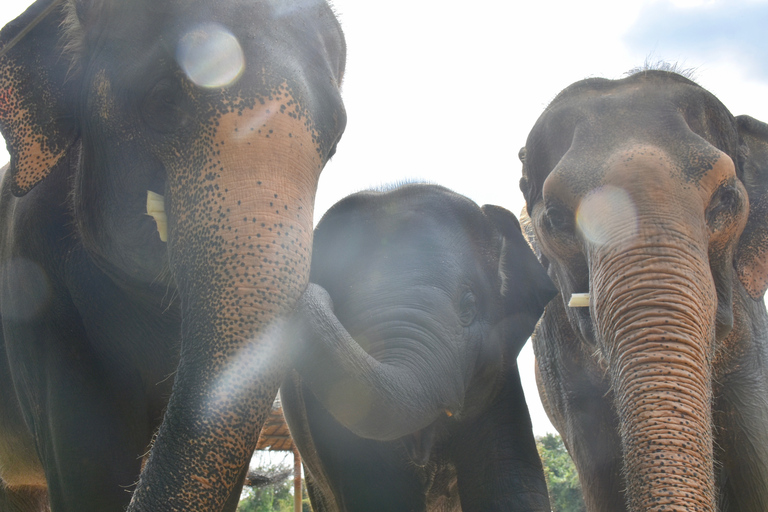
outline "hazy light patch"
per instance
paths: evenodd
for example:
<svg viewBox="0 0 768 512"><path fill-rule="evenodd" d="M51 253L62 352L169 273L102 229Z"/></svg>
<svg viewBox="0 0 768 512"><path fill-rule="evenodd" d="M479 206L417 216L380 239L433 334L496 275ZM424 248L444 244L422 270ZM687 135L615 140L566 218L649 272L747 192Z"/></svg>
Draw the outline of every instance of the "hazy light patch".
<svg viewBox="0 0 768 512"><path fill-rule="evenodd" d="M3 270L8 280L8 287L13 291L24 290L14 294L13 298L3 310L4 315L6 320L11 319L17 321L29 321L40 315L49 303L52 294L49 280L45 271L37 264L25 258L14 258L4 264Z"/></svg>
<svg viewBox="0 0 768 512"><path fill-rule="evenodd" d="M219 88L227 86L235 82L241 75L245 67L245 60L242 48L236 37L223 26L213 23L206 23L197 26L186 33L181 39L177 48L176 58L178 63L192 82L199 86L209 88Z"/></svg>
<svg viewBox="0 0 768 512"><path fill-rule="evenodd" d="M265 379L276 378L274 364L281 356L279 346L287 340L283 339L285 323L278 321L266 329L263 334L245 344L234 357L230 358L226 367L218 376L211 387L207 409L212 414L217 414L220 409L220 404L230 402L233 398L245 393L252 399L254 387L259 383L264 383Z"/></svg>
<svg viewBox="0 0 768 512"><path fill-rule="evenodd" d="M328 404L331 404L335 411L335 415L342 424L351 426L356 424L365 418L369 413L372 407L372 398L368 390L358 384L348 379L344 379L337 383L329 390L329 394L326 398Z"/></svg>
<svg viewBox="0 0 768 512"><path fill-rule="evenodd" d="M276 18L288 16L295 12L320 4L323 0L296 0L289 2L282 0L268 0L268 2L273 11L273 16Z"/></svg>
<svg viewBox="0 0 768 512"><path fill-rule="evenodd" d="M627 192L622 189L607 185L591 191L581 202L576 213L576 223L583 236L595 245L602 245L617 237L627 240L637 235L637 214L635 205Z"/></svg>
<svg viewBox="0 0 768 512"><path fill-rule="evenodd" d="M258 108L252 110L250 114L243 112L243 115L238 120L237 131L234 135L235 138L243 138L247 137L261 129L264 129L269 120L278 113L278 109L274 108L272 109Z"/></svg>

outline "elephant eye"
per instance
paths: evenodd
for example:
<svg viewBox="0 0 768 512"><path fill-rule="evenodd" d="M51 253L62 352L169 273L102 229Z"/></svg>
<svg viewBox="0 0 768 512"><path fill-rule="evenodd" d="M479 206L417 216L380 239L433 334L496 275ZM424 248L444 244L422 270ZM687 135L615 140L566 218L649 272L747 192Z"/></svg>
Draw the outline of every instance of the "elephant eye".
<svg viewBox="0 0 768 512"><path fill-rule="evenodd" d="M461 298L459 308L459 320L462 326L466 327L471 325L477 315L478 309L477 300L474 294L470 291L466 291Z"/></svg>
<svg viewBox="0 0 768 512"><path fill-rule="evenodd" d="M182 91L180 86L173 81L165 79L157 82L144 99L142 106L142 114L144 119L151 128L161 133L168 133L176 131L185 124L189 117L182 107Z"/></svg>
<svg viewBox="0 0 768 512"><path fill-rule="evenodd" d="M567 231L572 229L573 225L573 217L568 210L560 206L548 206L544 215L544 221L549 229L557 231Z"/></svg>
<svg viewBox="0 0 768 512"><path fill-rule="evenodd" d="M742 200L738 190L731 185L721 185L715 192L706 211L706 220L711 230L720 230L728 220L733 216L738 213L742 205Z"/></svg>

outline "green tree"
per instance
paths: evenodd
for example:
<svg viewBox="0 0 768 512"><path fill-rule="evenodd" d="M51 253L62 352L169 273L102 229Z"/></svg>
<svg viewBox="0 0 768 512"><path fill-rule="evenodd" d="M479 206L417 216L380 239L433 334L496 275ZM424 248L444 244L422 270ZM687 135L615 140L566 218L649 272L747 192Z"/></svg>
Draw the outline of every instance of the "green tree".
<svg viewBox="0 0 768 512"><path fill-rule="evenodd" d="M550 497L550 502L553 512L585 512L586 508L583 500L581 487L578 479L578 475L574 463L568 454L560 436L551 434L536 438L537 447L543 464Z"/></svg>
<svg viewBox="0 0 768 512"><path fill-rule="evenodd" d="M255 485L246 488L238 506L238 512L293 512L294 508L292 489L293 485L292 468L284 464L270 464L252 469L249 475L249 479L255 482Z"/></svg>

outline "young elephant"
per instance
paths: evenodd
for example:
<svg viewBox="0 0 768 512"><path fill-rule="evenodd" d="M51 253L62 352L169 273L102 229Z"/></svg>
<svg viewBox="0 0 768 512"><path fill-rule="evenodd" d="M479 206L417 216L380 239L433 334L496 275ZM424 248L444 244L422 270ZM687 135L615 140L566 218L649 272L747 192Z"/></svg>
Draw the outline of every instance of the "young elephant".
<svg viewBox="0 0 768 512"><path fill-rule="evenodd" d="M281 392L285 415L296 443L304 459L310 496L315 511L374 511L501 510L550 511L547 491L516 364L517 356L555 290L523 238L516 217L502 207L486 205L481 208L468 199L439 186L414 184L383 192L361 192L342 200L327 213L316 229L309 289L301 299L295 327L306 342L293 374L285 380Z"/></svg>

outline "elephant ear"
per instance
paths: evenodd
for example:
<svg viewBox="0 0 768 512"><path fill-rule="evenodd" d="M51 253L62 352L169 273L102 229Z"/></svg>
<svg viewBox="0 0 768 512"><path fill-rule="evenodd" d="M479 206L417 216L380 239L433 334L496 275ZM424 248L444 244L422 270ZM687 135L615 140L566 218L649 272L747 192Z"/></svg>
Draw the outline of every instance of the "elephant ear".
<svg viewBox="0 0 768 512"><path fill-rule="evenodd" d="M539 318L550 300L557 294L557 290L523 236L520 224L514 214L504 208L493 205L483 205L482 210L501 237L499 252L499 265L498 269L501 294L508 320L513 321L508 328L514 330L509 337L512 344L510 355L516 358L528 338L532 333Z"/></svg>
<svg viewBox="0 0 768 512"><path fill-rule="evenodd" d="M74 119L74 81L68 75L70 60L62 55L62 25L64 11L60 0L39 0L0 31L0 131L5 139L11 159L11 190L15 196L23 196L49 174L61 161L77 138L77 131Z"/></svg>
<svg viewBox="0 0 768 512"><path fill-rule="evenodd" d="M750 209L747 223L738 243L735 265L739 279L751 297L757 301L763 296L768 288L768 125L748 116L737 116L736 121L742 143L741 179L749 196Z"/></svg>
<svg viewBox="0 0 768 512"><path fill-rule="evenodd" d="M536 238L532 220L529 217L527 208L524 208L521 213L519 222L520 222L522 233L529 246L536 256L539 261L546 270L549 268L549 263L545 255L543 254Z"/></svg>

